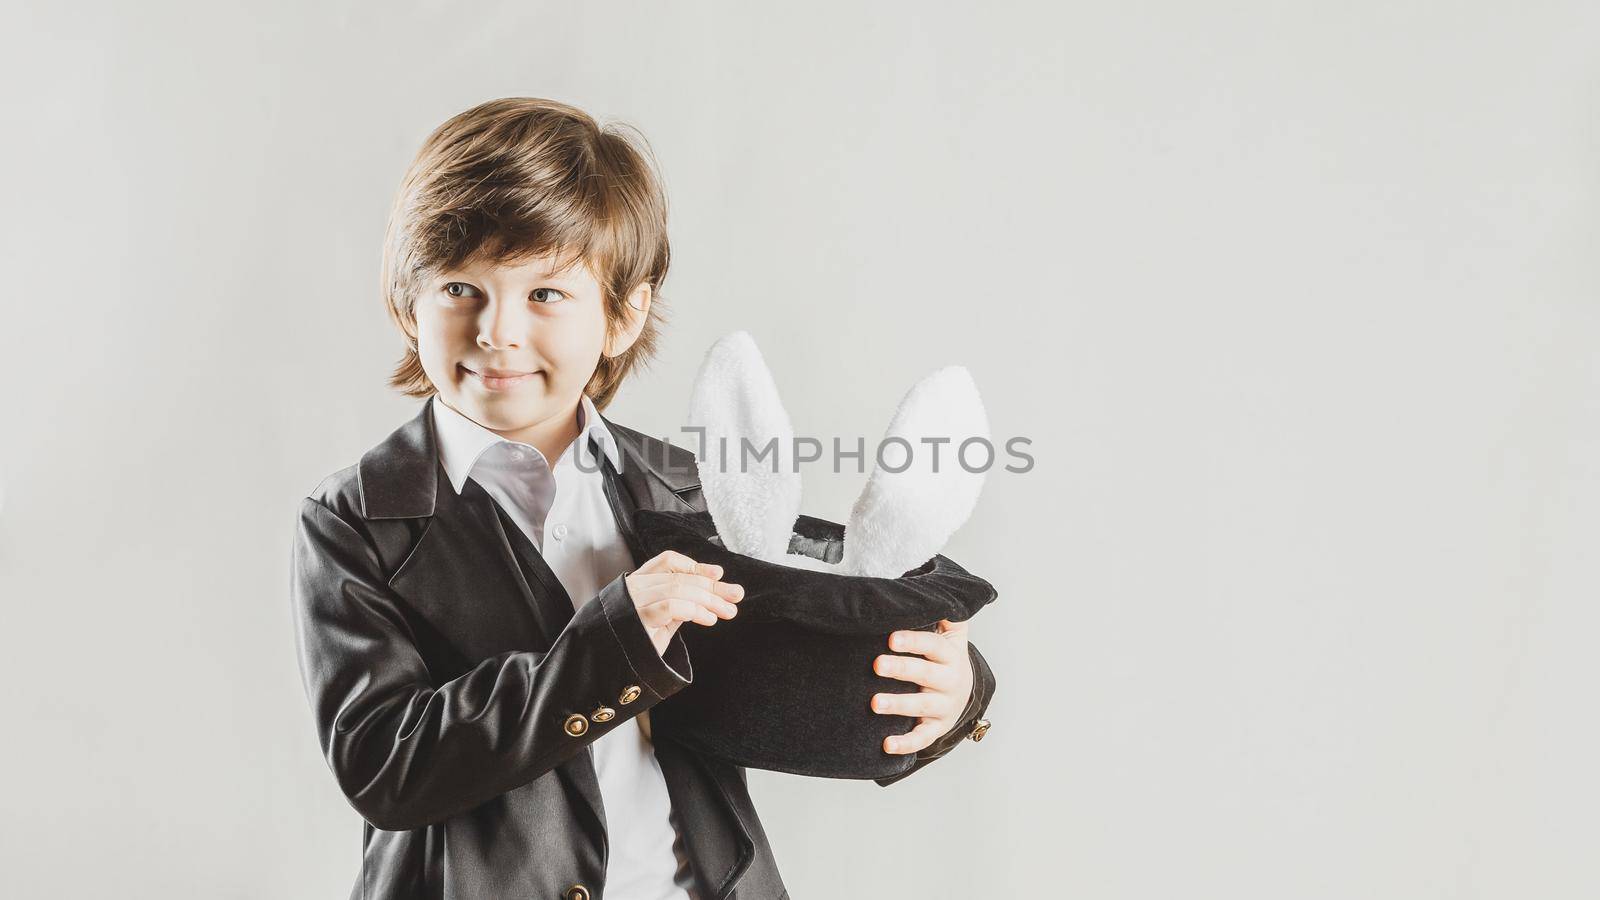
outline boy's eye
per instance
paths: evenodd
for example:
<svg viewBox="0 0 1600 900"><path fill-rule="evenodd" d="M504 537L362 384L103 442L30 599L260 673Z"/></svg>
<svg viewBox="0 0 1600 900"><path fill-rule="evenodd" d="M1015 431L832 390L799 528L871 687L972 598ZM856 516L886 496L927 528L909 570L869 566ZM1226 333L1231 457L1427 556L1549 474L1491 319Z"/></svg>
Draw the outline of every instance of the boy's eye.
<svg viewBox="0 0 1600 900"><path fill-rule="evenodd" d="M476 296L479 292L472 285L460 282L448 282L443 287L443 291L452 298L464 299ZM563 292L553 288L536 288L530 294L530 299L540 303L553 303L570 298Z"/></svg>

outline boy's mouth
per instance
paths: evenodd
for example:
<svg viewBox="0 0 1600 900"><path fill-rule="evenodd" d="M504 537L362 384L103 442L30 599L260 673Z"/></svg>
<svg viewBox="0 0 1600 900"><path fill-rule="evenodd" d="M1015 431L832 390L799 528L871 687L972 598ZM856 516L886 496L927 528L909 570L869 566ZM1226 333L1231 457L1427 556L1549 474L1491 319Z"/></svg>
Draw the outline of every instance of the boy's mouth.
<svg viewBox="0 0 1600 900"><path fill-rule="evenodd" d="M492 391L501 391L514 388L526 383L536 376L539 372L523 372L515 370L499 369L486 367L478 371L461 364L460 368L486 389Z"/></svg>

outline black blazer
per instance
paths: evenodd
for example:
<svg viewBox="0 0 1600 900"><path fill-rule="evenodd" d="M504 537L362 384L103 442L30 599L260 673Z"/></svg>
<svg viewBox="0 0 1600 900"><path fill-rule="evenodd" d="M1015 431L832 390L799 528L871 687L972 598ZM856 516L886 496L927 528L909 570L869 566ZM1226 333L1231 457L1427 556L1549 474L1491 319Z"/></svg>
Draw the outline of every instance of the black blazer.
<svg viewBox="0 0 1600 900"><path fill-rule="evenodd" d="M351 898L602 898L608 848L603 807L589 744L627 718L640 714L693 681L692 663L680 634L658 655L619 575L578 610L538 552L494 500L472 479L457 496L438 461L429 403L351 467L327 477L300 505L292 568L292 598L299 664L323 754L342 792L364 819L363 864ZM745 769L705 757L658 735L653 745L681 826L699 897L723 900L781 900L788 895L747 789ZM605 420L625 460L623 473L605 468L607 497L631 547L631 513L638 508L703 511L694 453ZM887 786L951 751L982 716L994 688L993 674L970 643L975 675L974 695L958 727L920 753L915 769L877 782Z"/></svg>

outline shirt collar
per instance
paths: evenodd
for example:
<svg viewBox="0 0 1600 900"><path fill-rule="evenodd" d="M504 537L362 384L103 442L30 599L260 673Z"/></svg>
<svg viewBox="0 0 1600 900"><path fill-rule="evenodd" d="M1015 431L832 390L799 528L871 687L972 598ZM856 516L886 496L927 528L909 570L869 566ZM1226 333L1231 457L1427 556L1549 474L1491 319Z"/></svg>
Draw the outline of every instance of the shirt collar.
<svg viewBox="0 0 1600 900"><path fill-rule="evenodd" d="M456 493L460 493L478 460L487 449L501 442L527 447L535 453L540 452L530 445L506 439L450 407L434 395L430 401L440 460ZM598 467L590 442L599 445L616 470L621 471L620 454L614 439L589 397L585 394L580 396L577 416L580 430L575 449L588 472ZM555 466L547 460L547 465Z"/></svg>

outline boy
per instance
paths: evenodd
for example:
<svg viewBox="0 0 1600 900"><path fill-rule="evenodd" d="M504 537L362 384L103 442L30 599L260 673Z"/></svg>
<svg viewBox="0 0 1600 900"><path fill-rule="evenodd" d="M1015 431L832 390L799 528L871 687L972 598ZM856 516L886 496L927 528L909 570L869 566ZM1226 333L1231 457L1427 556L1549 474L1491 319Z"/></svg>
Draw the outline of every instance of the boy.
<svg viewBox="0 0 1600 900"><path fill-rule="evenodd" d="M291 584L300 664L323 752L342 791L365 820L363 867L353 898L502 897L777 900L788 896L746 787L744 770L651 737L648 710L692 681L692 665L679 626L709 627L736 614L743 589L720 580L721 570L670 551L636 565L629 524L636 508L704 510L691 452L611 422L600 415L630 370L654 351L659 290L669 262L664 195L636 147L575 108L546 100L504 98L452 117L430 136L402 182L385 243L383 291L408 348L390 384L425 401L420 412L353 465L326 478L301 504ZM961 623L943 622L941 633L896 632L887 653L874 664L877 673L921 684L922 692L874 696L877 712L922 717L915 730L886 741L886 753L918 753L918 769L982 730L994 679Z"/></svg>

